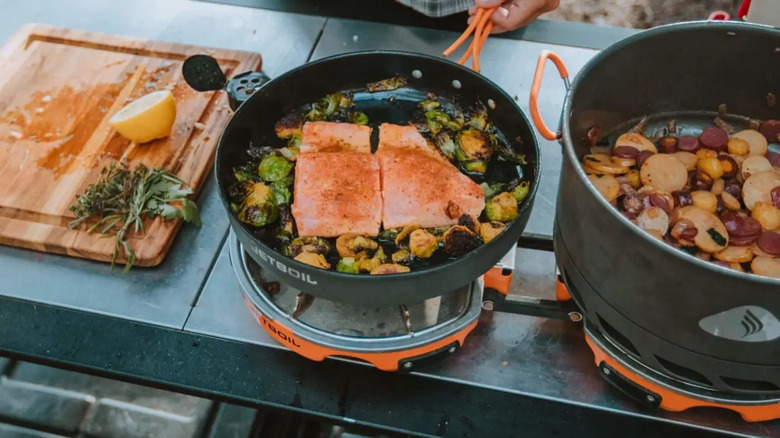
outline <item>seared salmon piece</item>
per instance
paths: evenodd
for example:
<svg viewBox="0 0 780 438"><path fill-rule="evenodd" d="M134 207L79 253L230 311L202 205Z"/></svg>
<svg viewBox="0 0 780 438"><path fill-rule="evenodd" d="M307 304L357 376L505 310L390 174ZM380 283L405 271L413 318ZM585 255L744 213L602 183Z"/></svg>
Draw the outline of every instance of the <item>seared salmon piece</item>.
<svg viewBox="0 0 780 438"><path fill-rule="evenodd" d="M448 162L447 158L440 152L436 146L426 140L414 126L408 125L399 125L384 123L380 125L379 142L377 153L391 149L415 149L420 150L430 155L435 158Z"/></svg>
<svg viewBox="0 0 780 438"><path fill-rule="evenodd" d="M312 152L353 152L371 154L370 135L371 137L371 128L367 126L348 123L320 122L307 122L303 125L300 149L301 153Z"/></svg>
<svg viewBox="0 0 780 438"><path fill-rule="evenodd" d="M374 236L379 233L381 221L382 205L380 182L380 168L376 155L352 152L310 152L299 155L296 165L294 188L294 202L291 209L300 236L334 237L347 233Z"/></svg>
<svg viewBox="0 0 780 438"><path fill-rule="evenodd" d="M383 124L380 129L380 145L377 153L381 168L383 207L382 220L385 229L414 225L427 228L458 224L458 216L453 218L447 212L451 202L461 214L468 214L478 218L485 206L483 189L427 144L425 140L414 127L410 127L413 132L403 126Z"/></svg>

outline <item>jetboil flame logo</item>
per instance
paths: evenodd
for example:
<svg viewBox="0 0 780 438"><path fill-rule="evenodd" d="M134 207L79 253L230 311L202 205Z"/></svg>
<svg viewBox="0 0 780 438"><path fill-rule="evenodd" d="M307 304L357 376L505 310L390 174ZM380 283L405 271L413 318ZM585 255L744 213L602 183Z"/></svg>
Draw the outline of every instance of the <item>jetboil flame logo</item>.
<svg viewBox="0 0 780 438"><path fill-rule="evenodd" d="M766 309L756 306L740 306L704 318L699 321L699 326L704 330L716 336L736 341L747 342L763 342L775 340L780 336L780 321Z"/></svg>
<svg viewBox="0 0 780 438"><path fill-rule="evenodd" d="M250 249L262 259L281 272L293 278L301 280L313 285L318 285L317 281L311 278L309 274L303 273L293 268L287 266L278 260L267 254L255 245L251 245Z"/></svg>

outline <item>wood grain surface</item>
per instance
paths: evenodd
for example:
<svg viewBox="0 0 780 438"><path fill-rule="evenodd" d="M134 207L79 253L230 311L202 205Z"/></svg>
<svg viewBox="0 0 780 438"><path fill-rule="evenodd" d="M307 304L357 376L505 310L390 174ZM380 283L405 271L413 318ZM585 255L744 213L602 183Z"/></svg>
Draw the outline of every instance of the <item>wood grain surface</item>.
<svg viewBox="0 0 780 438"><path fill-rule="evenodd" d="M228 78L240 72L261 69L261 56L255 53L207 48L80 31L33 24L21 28L0 51L0 244L103 261L111 261L115 239L79 230L69 230L67 224L75 217L69 209L78 194L98 179L104 166L125 156L131 168L139 163L172 171L198 191L210 174L219 137L231 115L224 92L198 93L188 87L181 75L181 65L189 55L205 53L217 58ZM167 138L133 146L109 126L108 121L115 112L137 97L161 89L171 89L176 101L177 115L171 134ZM182 221L164 222L158 218L146 224L146 234L131 236L130 241L136 252L138 266L154 266L162 261Z"/></svg>

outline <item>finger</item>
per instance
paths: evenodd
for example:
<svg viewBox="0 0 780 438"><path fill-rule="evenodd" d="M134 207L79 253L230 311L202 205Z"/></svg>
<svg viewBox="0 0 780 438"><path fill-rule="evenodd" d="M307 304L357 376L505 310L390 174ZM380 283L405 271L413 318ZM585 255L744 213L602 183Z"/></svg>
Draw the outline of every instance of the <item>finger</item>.
<svg viewBox="0 0 780 438"><path fill-rule="evenodd" d="M494 12L491 18L495 24L494 32L498 29L503 29L503 31L514 30L528 25L538 16L544 5L544 1L534 0L527 0L520 2L511 4L508 8L500 8Z"/></svg>
<svg viewBox="0 0 780 438"><path fill-rule="evenodd" d="M467 21L467 24L470 25L471 25L475 18L475 16L470 16Z"/></svg>
<svg viewBox="0 0 780 438"><path fill-rule="evenodd" d="M479 8L478 6L474 5L475 6L471 6L468 10L469 15L475 15L477 11Z"/></svg>

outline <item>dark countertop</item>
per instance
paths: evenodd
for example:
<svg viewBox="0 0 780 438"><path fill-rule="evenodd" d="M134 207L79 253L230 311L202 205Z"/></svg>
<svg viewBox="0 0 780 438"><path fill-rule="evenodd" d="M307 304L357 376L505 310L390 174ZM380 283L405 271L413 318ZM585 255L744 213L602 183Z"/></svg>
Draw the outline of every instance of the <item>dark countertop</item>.
<svg viewBox="0 0 780 438"><path fill-rule="evenodd" d="M505 436L521 430L532 436L546 435L657 436L664 434L694 436L710 431L735 436L780 436L779 423L744 424L734 414L708 410L679 413L650 413L624 398L599 378L579 327L574 323L487 311L461 351L449 359L408 376L383 373L364 365L334 359L315 364L281 347L258 327L242 304L225 246L228 227L211 179L197 200L206 225L200 229L184 226L165 262L159 268L137 269L125 277L103 264L0 246L0 354L247 405L261 405L293 410L339 422L431 436ZM137 0L128 5L110 2L39 0L0 7L0 41L27 21L193 44L256 51L264 56L264 71L273 77L305 61L339 53L380 47L437 54L458 35L453 31L283 13L285 1L231 0L278 11L177 0ZM561 55L573 75L595 52L632 31L563 23L541 22L523 31L521 37L490 38L483 54L484 74L517 98L526 112L528 91L539 50L552 49ZM543 184L526 235L544 241L551 235L561 146L542 140ZM549 251L522 250L518 255L512 293L542 297L554 296L554 258ZM553 69L546 69L541 111L549 125L556 125L565 92ZM324 5L316 13L338 16ZM291 1L289 7L300 7L306 1Z"/></svg>

